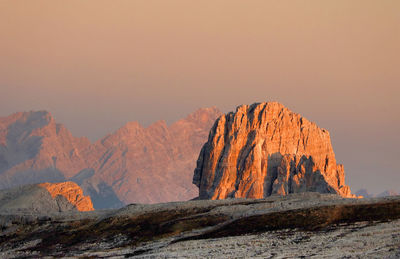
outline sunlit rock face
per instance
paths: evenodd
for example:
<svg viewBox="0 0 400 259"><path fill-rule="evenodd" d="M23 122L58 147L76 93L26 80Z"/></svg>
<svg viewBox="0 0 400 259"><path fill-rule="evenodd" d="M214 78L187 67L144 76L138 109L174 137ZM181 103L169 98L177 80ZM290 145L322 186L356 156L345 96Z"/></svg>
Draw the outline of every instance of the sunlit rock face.
<svg viewBox="0 0 400 259"><path fill-rule="evenodd" d="M72 182L61 182L59 183L45 183L24 185L8 189L0 190L0 213L28 213L28 214L32 213L51 214L61 212L86 211L90 211L94 210L90 196L84 196L81 188L76 184Z"/></svg>
<svg viewBox="0 0 400 259"><path fill-rule="evenodd" d="M92 202L90 196L84 196L82 190L76 183L70 182L63 182L59 183L42 183L37 186L45 188L50 194L54 198L60 195L66 198L70 204L72 204L79 211L90 211L94 210Z"/></svg>
<svg viewBox="0 0 400 259"><path fill-rule="evenodd" d="M288 109L279 103L272 102L268 103L256 103L252 105L242 105L232 112L222 116L216 121L210 132L208 141L201 150L194 173L193 183L199 187L199 199L252 198L262 198L275 194L286 195L286 194L312 191L323 193L336 193L344 197L356 197L350 193L350 187L345 185L345 173L342 165L337 164L331 144L329 132Z"/></svg>

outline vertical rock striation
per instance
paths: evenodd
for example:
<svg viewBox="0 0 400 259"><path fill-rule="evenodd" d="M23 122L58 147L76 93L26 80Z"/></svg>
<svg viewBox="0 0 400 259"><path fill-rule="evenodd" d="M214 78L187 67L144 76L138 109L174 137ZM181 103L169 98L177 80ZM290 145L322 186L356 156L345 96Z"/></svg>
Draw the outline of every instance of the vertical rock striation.
<svg viewBox="0 0 400 259"><path fill-rule="evenodd" d="M344 197L356 197L350 193L349 187L345 185L345 173L342 165L337 164L331 144L329 132L288 109L279 103L271 102L267 103L256 103L252 105L242 105L232 112L222 116L216 121L210 132L208 141L201 150L194 173L193 183L199 187L199 199L252 198L261 198L276 194L284 195L294 193L311 191L323 193L336 193Z"/></svg>

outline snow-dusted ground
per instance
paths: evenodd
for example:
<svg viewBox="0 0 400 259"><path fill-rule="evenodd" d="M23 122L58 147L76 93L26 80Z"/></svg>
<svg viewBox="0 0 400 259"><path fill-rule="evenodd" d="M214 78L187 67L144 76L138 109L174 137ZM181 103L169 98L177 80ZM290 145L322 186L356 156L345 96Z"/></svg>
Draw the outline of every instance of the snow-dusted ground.
<svg viewBox="0 0 400 259"><path fill-rule="evenodd" d="M400 258L400 219L390 222L376 223L361 222L350 225L344 225L328 230L312 232L288 229L276 231L270 231L255 235L247 235L208 239L184 241L176 243L170 243L171 240L166 239L134 248L125 248L106 251L93 251L84 253L79 256L123 258L127 257L142 258Z"/></svg>
<svg viewBox="0 0 400 259"><path fill-rule="evenodd" d="M274 231L267 232L257 235L248 235L233 237L228 237L213 239L184 241L177 243L137 256L139 258L300 258L396 258L400 258L400 221L397 220L389 223L377 223L373 225L369 225L365 222L355 224L351 226L344 226L330 231L312 232L308 232L288 230Z"/></svg>
<svg viewBox="0 0 400 259"><path fill-rule="evenodd" d="M400 258L400 197L394 197L374 199L343 199L334 195L324 195L313 193L306 193L279 197L271 197L261 200L245 200L195 201L149 205L134 204L118 210L100 211L85 213L65 213L43 216L23 212L0 211L0 258L35 258L48 256L57 258L61 257L124 258L128 257L147 258L337 258ZM318 228L313 228L313 223L318 224Z"/></svg>

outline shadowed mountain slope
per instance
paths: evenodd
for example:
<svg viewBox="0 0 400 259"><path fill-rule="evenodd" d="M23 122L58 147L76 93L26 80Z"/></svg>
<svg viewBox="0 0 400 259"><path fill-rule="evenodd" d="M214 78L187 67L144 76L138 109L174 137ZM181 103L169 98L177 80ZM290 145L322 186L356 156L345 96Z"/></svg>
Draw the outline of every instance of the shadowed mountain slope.
<svg viewBox="0 0 400 259"><path fill-rule="evenodd" d="M81 152L90 146L89 140L85 138L76 138L62 125L55 122L53 118L48 112L41 111L39 112L33 112L17 113L5 118L0 118L0 189L8 188L21 185L33 183L63 181L72 176L81 170L87 167L87 163Z"/></svg>

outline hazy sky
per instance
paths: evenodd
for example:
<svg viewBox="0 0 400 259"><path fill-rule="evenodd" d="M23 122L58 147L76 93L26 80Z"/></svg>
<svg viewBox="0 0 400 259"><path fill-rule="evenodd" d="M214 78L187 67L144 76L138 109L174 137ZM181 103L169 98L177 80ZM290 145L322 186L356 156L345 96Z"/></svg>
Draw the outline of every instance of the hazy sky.
<svg viewBox="0 0 400 259"><path fill-rule="evenodd" d="M400 173L399 169L400 139L400 1L373 0L291 1L204 1L176 0L110 1L92 0L60 1L0 0L0 117L17 111L48 110L77 136L88 136L92 141L118 128L128 121L136 120L145 125L163 118L169 123L201 107L216 106L225 112L232 110L238 105L271 100L278 101L330 131L337 160L344 164L348 182L354 191L365 186L373 193L392 188L400 192Z"/></svg>

